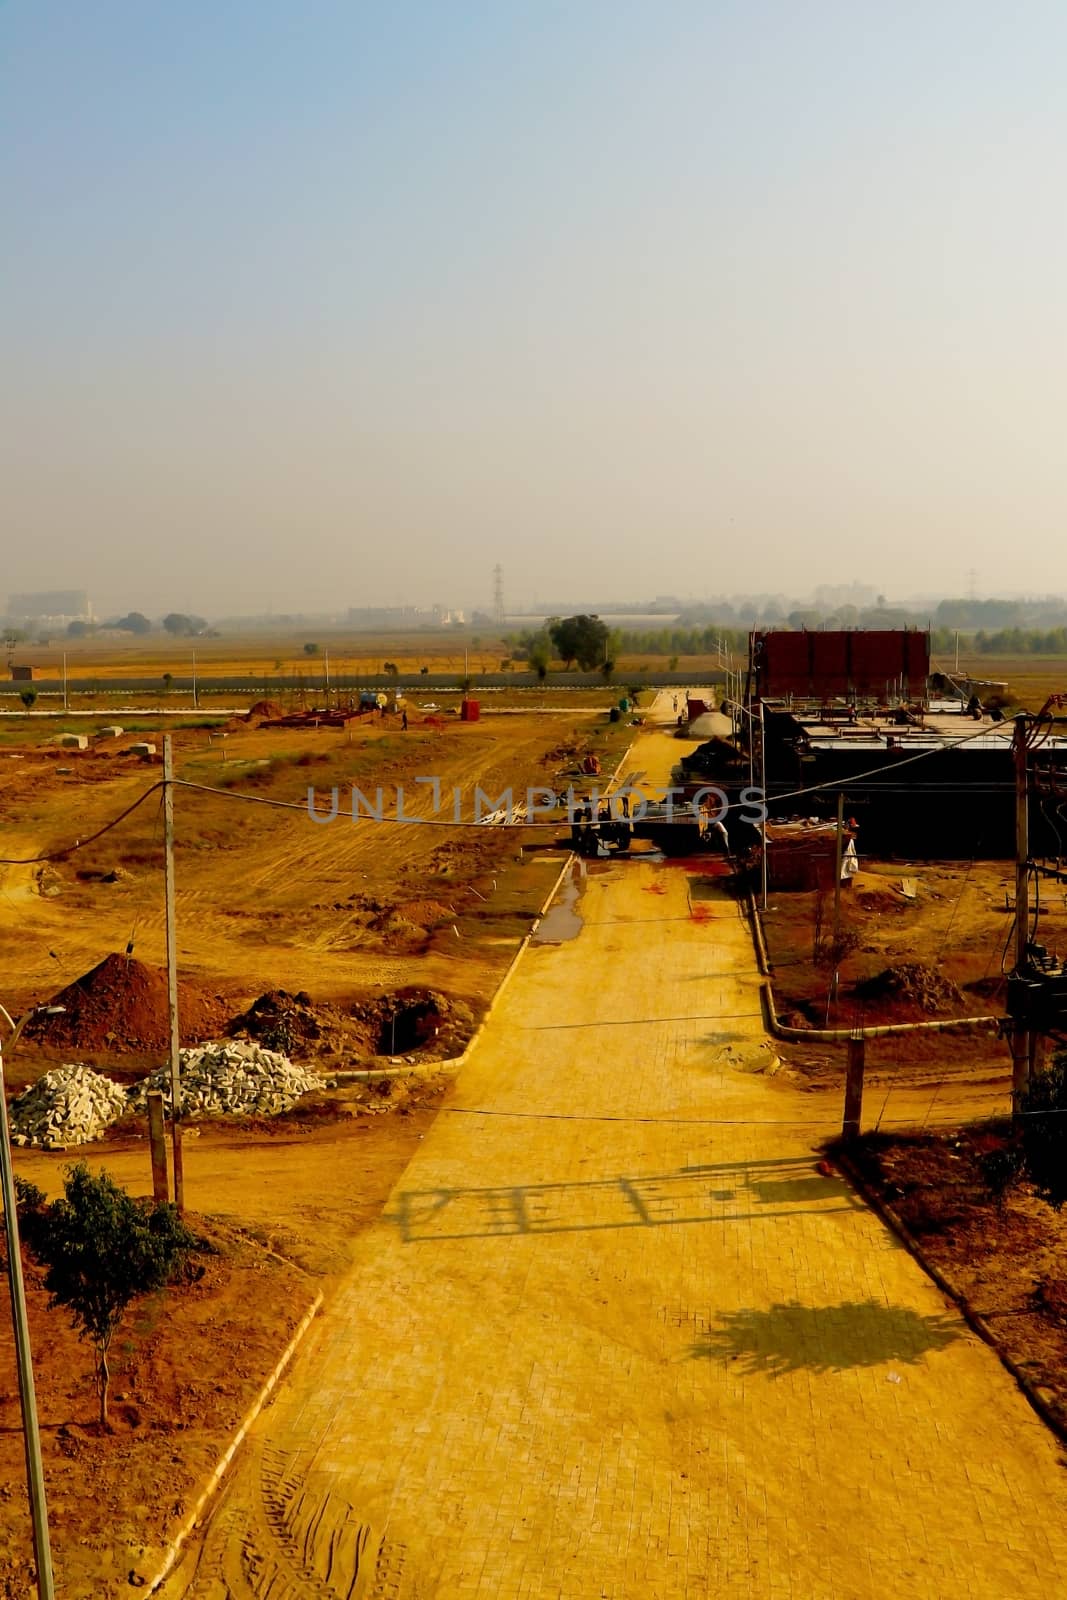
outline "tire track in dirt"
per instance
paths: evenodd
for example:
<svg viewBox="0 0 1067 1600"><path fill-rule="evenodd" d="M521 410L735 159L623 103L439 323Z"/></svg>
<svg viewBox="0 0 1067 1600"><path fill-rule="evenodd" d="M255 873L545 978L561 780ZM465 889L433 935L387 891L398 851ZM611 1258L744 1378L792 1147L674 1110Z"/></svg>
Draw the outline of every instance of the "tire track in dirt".
<svg viewBox="0 0 1067 1600"><path fill-rule="evenodd" d="M510 937L493 940L489 926L470 948L432 949L417 955L384 944L351 896L360 892L388 907L409 898L453 900L471 876L494 875L516 842L516 835L456 833L443 829L344 821L318 826L300 812L278 812L187 791L179 793L176 804L179 959L184 972L249 997L267 987L312 987L326 995L379 984L394 987L417 979L434 987L484 989L491 980L495 944L506 955ZM96 867L121 866L125 876L107 887L76 883L77 857L58 867L64 891L52 901L35 896L31 879L22 879L14 904L5 901L0 880L0 928L19 926L19 940L5 940L5 980L19 989L47 995L133 936L139 958L157 964L165 960L161 830L156 807L151 803L81 858ZM402 780L408 813L431 815L430 787L413 784L413 773L440 778L444 815L454 786L463 792L463 817L471 817L476 784L494 798L511 782L517 792L548 777L542 757L558 742L588 736L588 725L573 730L527 717L505 719L489 729L452 730L381 762L387 811L396 798L387 785ZM135 798L158 774L129 771L81 783L73 790L48 767L32 785L19 780L3 796L26 800L26 831L4 829L12 854L32 853L36 844L58 844L71 836L71 799L77 799L77 828L89 832ZM377 786L365 776L365 747L354 746L352 764L367 795ZM277 793L302 798L291 783ZM195 772L198 749L187 753Z"/></svg>

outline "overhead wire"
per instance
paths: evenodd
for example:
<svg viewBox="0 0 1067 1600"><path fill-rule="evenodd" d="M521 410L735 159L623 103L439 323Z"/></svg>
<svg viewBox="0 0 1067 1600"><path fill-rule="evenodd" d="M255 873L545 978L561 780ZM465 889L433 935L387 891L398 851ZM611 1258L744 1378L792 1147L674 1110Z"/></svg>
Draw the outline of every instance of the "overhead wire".
<svg viewBox="0 0 1067 1600"><path fill-rule="evenodd" d="M0 857L0 865L29 865L57 860L87 847L119 825L149 799L152 794L163 788L163 780L159 780L148 788L135 800L116 816L92 833L83 838L79 837L73 842L36 855L20 858Z"/></svg>
<svg viewBox="0 0 1067 1600"><path fill-rule="evenodd" d="M960 747L979 737L989 735L989 729L980 727L959 739L927 748L877 768L770 796L777 803L828 791L854 787L869 778L876 778L932 756ZM114 818L86 837L37 855L16 858L0 857L0 865L27 865L59 859L94 842L122 822L153 794L165 786L161 778ZM224 799L315 815L307 801L287 801L260 795L244 794L232 789L197 783L186 779L173 779L174 786ZM337 811L336 816L347 816L376 825L414 825L445 828L486 828L486 819L462 821L452 818L389 816L366 813ZM561 825L557 818L538 822L516 818L503 826L556 829ZM759 802L738 800L725 806L727 811L751 809ZM333 819L319 813L316 820L324 823Z"/></svg>

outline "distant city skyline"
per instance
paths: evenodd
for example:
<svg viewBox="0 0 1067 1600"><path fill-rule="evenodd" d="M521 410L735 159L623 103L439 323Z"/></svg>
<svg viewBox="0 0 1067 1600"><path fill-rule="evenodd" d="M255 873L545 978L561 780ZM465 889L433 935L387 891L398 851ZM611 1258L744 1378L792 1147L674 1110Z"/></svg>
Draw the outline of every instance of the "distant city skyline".
<svg viewBox="0 0 1067 1600"><path fill-rule="evenodd" d="M883 599L887 612L907 613L910 626L934 619L938 608L950 602L965 607L1010 606L1067 611L1067 596L1060 594L1003 593L995 596L954 594L909 596L885 594L874 587L819 585L806 594L739 593L696 596L630 596L616 602L604 597L577 596L507 607L500 628L510 632L542 617L590 611L611 618L647 622L652 629L691 613L736 612L738 616L777 616L784 620L799 613L877 612ZM164 614L178 610L212 625L222 622L266 623L272 618L326 622L342 631L369 628L404 630L463 628L487 632L498 625L485 604L413 606L335 606L318 611L297 609L206 614L200 607L101 606L94 603L87 590L0 596L0 615L13 625L26 622L60 625L87 620L94 628L105 627L135 610L157 624ZM64 601L72 602L70 610L61 608ZM39 603L27 610L26 601Z"/></svg>

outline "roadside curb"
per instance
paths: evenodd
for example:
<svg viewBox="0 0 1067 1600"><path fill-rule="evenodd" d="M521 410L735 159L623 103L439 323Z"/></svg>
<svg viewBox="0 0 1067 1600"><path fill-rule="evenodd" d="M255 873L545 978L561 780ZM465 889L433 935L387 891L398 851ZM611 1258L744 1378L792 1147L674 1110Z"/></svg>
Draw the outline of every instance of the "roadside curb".
<svg viewBox="0 0 1067 1600"><path fill-rule="evenodd" d="M171 1573L187 1540L201 1519L242 1442L274 1389L324 1302L324 1294L320 1290L301 1320L276 1365L242 1420L230 1443L219 1459L201 1491L193 1508L164 1552L160 1567L146 1589L149 1595L156 1594Z"/></svg>
<svg viewBox="0 0 1067 1600"><path fill-rule="evenodd" d="M529 930L518 946L479 1023L460 1056L441 1063L439 1067L457 1070L466 1062L489 1022L520 961L526 952L546 913L575 861L575 856L572 851L568 851L565 861Z"/></svg>
<svg viewBox="0 0 1067 1600"><path fill-rule="evenodd" d="M828 1149L829 1158L868 1205L897 1237L927 1275L944 1295L953 1302L968 1325L994 1352L1005 1369L1013 1378L1033 1410L1062 1443L1067 1443L1067 1415L1059 1404L1044 1397L1041 1388L1003 1347L986 1319L973 1309L967 1296L928 1256L907 1225L887 1200L873 1188L848 1155L831 1145Z"/></svg>

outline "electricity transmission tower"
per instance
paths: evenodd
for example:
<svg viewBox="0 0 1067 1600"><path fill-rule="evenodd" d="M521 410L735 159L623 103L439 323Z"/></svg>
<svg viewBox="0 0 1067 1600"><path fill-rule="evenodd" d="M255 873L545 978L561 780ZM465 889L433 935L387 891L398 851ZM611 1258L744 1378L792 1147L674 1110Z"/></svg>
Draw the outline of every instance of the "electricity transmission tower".
<svg viewBox="0 0 1067 1600"><path fill-rule="evenodd" d="M502 565L498 563L493 570L494 585L493 590L493 620L496 625L502 626L505 620L505 613Z"/></svg>

